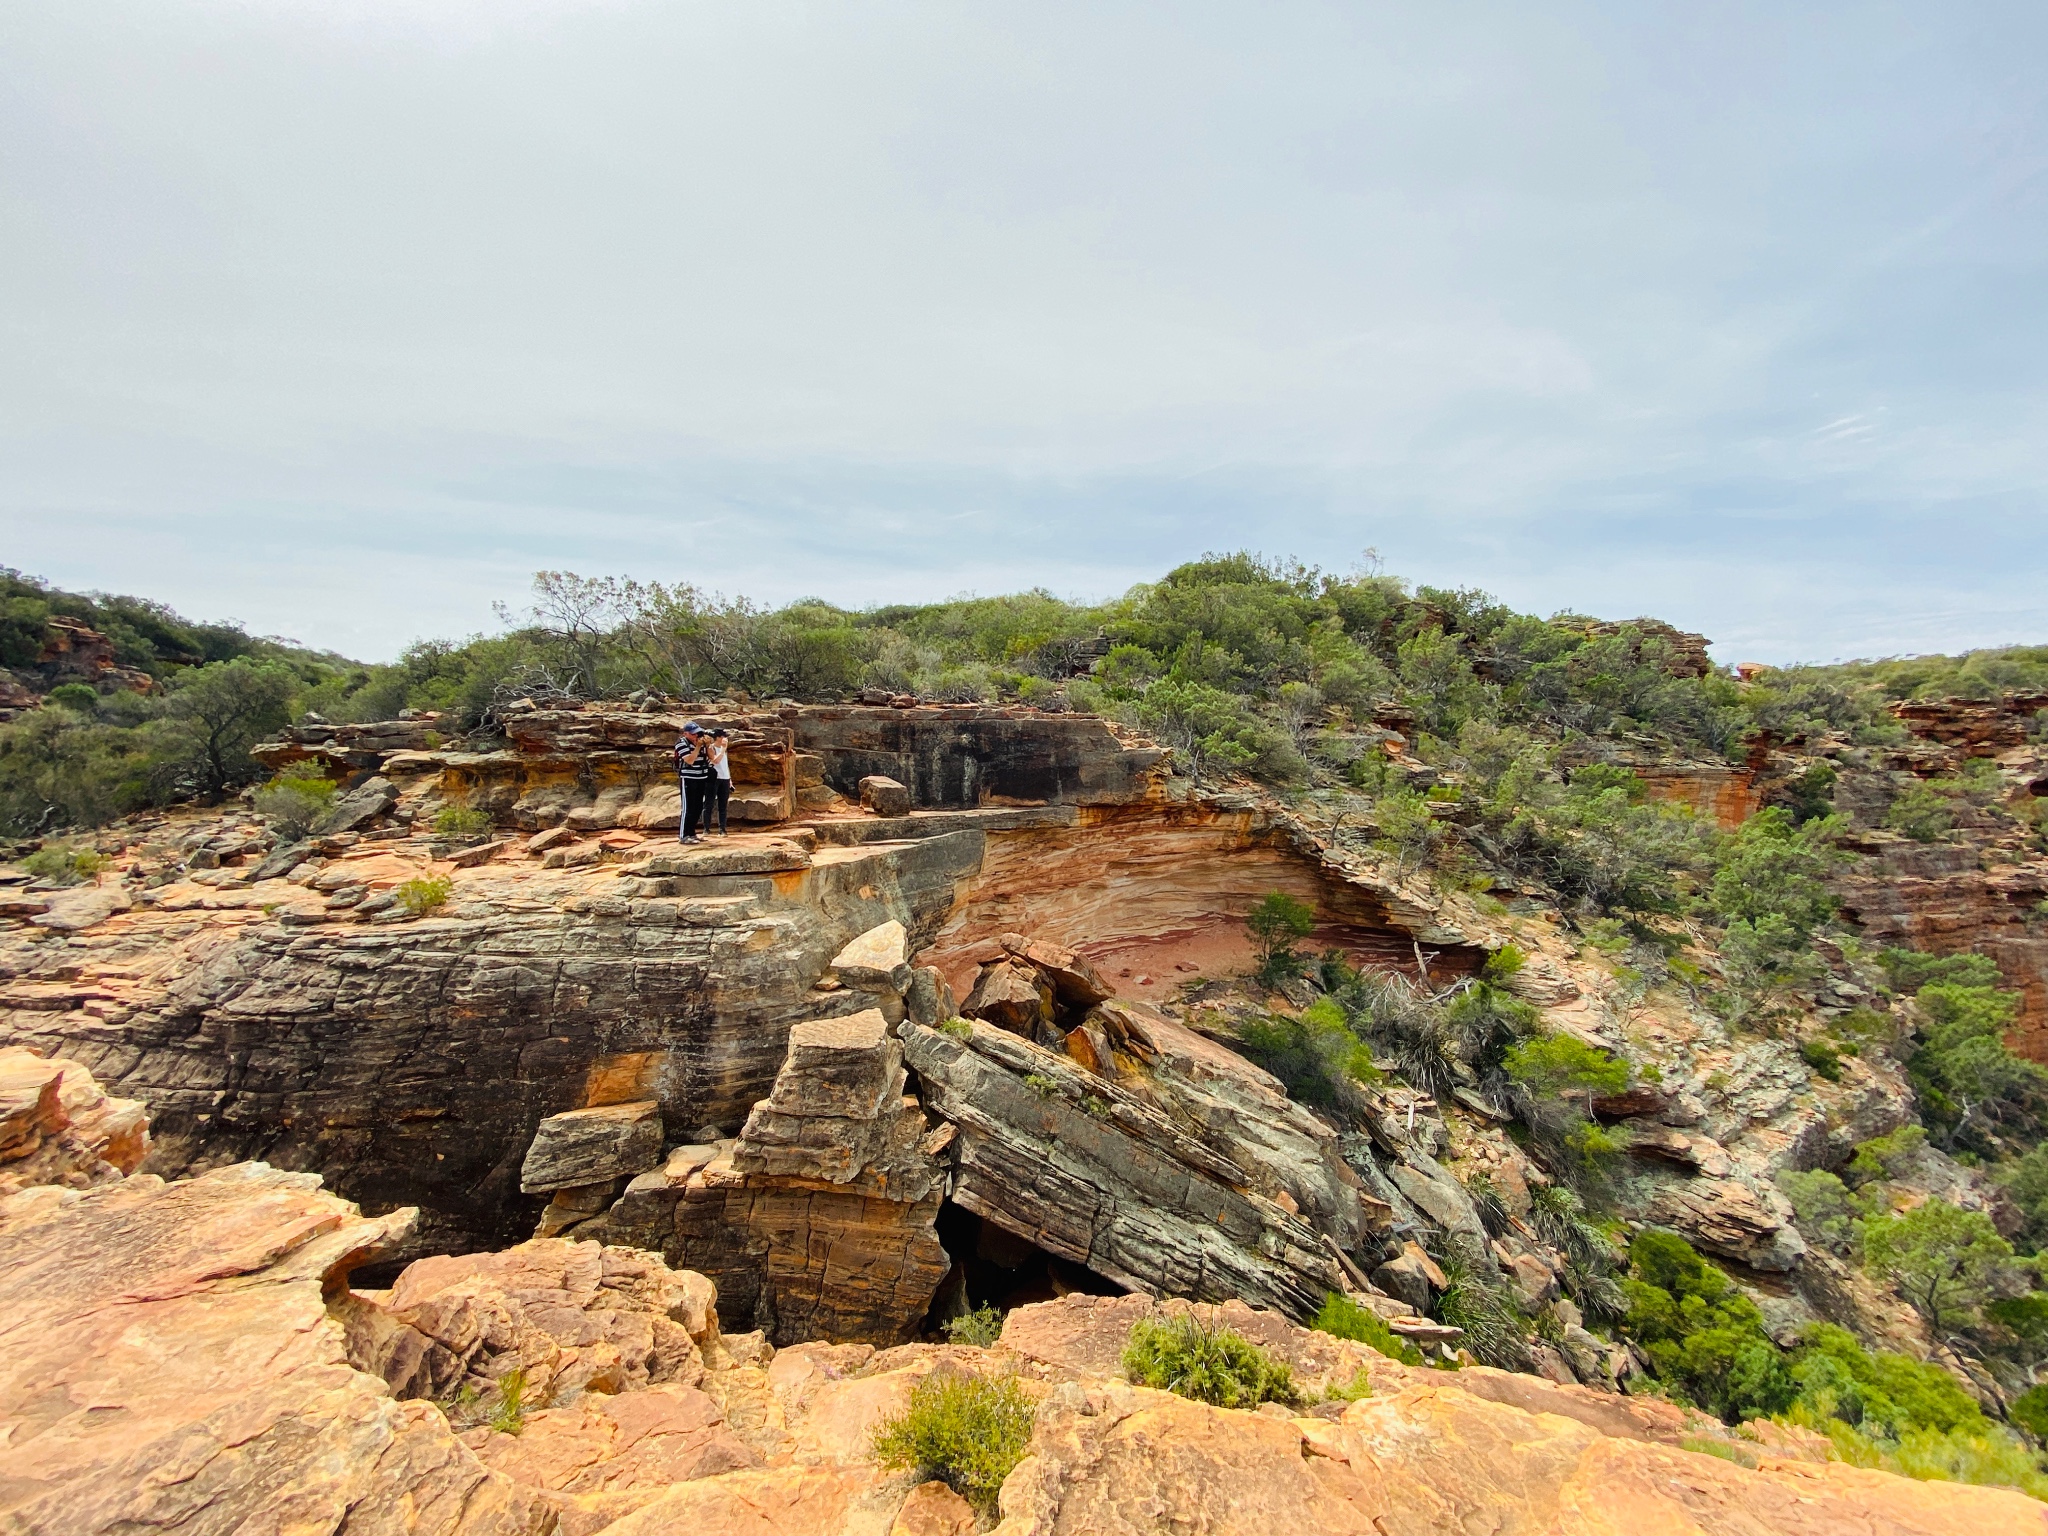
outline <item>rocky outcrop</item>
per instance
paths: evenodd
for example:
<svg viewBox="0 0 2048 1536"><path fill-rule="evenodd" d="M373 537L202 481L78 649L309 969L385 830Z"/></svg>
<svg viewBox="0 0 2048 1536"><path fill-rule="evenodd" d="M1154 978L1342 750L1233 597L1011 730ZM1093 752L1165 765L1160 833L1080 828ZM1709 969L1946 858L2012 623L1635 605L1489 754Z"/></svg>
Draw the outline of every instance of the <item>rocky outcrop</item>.
<svg viewBox="0 0 2048 1536"><path fill-rule="evenodd" d="M1248 1412L1212 1408L1123 1382L1118 1361L1135 1322L1187 1304L1079 1296L1013 1311L995 1348L815 1342L783 1350L717 1329L709 1284L648 1254L559 1239L408 1266L388 1292L349 1290L349 1272L394 1241L409 1213L368 1220L306 1176L246 1164L173 1185L146 1175L85 1192L45 1187L0 1201L0 1522L26 1536L95 1536L143 1529L407 1533L411 1536L762 1536L966 1536L975 1521L957 1495L873 1460L873 1432L933 1372L1011 1377L1037 1408L1028 1453L1001 1488L998 1534L1158 1531L1369 1533L1444 1530L1926 1533L2048 1532L2048 1509L2016 1492L1901 1479L1824 1460L1826 1450L1783 1433L1746 1440L1661 1402L1613 1397L1475 1367L1451 1374L1413 1369L1240 1303L1194 1309L1206 1322L1240 1331L1290 1365L1304 1401Z"/></svg>
<svg viewBox="0 0 2048 1536"><path fill-rule="evenodd" d="M147 1113L139 1102L107 1096L90 1073L74 1060L47 1059L20 1047L0 1048L0 1197L40 1184L82 1189L109 1182L138 1169L149 1147Z"/></svg>
<svg viewBox="0 0 2048 1536"><path fill-rule="evenodd" d="M1165 1073L1150 1077L1149 1089L1099 1074L991 1024L974 1022L965 1037L906 1023L903 1030L905 1058L919 1073L928 1106L960 1131L951 1148L954 1202L1046 1250L1131 1289L1211 1300L1238 1297L1305 1317L1340 1283L1339 1270L1314 1230L1257 1187L1280 1188L1272 1166L1245 1166L1181 1126L1203 1123L1182 1106L1203 1096L1194 1084L1185 1096ZM1293 1172L1337 1183L1341 1175L1317 1161ZM1205 1128L1213 1134L1231 1123L1226 1109ZM1225 1142L1249 1164L1258 1163L1248 1148ZM1361 1219L1352 1193L1351 1228Z"/></svg>
<svg viewBox="0 0 2048 1536"><path fill-rule="evenodd" d="M547 1511L514 1481L489 1471L456 1441L440 1411L425 1403L402 1403L348 1363L342 1328L327 1315L325 1295L357 1261L387 1245L408 1215L369 1219L320 1189L317 1177L243 1164L175 1185L145 1175L87 1193L39 1188L0 1201L0 1518L20 1533L83 1536L148 1529L411 1530L468 1536L542 1532Z"/></svg>
<svg viewBox="0 0 2048 1536"><path fill-rule="evenodd" d="M945 1179L926 1114L907 1094L903 1052L881 1011L871 1009L852 1016L805 1022L790 1030L786 1059L770 1095L755 1106L737 1140L683 1153L641 1176L604 1216L576 1228L577 1235L638 1244L711 1277L718 1286L726 1320L787 1344L820 1337L887 1343L906 1341L922 1326L936 1289L952 1264L935 1231Z"/></svg>

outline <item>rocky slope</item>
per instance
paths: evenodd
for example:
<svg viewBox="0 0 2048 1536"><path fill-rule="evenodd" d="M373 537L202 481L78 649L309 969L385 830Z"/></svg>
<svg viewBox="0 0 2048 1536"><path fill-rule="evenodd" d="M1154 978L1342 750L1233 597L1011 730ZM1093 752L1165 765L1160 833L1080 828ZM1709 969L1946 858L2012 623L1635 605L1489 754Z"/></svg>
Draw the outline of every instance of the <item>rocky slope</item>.
<svg viewBox="0 0 2048 1536"><path fill-rule="evenodd" d="M172 1184L146 1174L86 1190L38 1186L0 1200L0 1514L11 1531L82 1536L139 1530L642 1536L654 1532L966 1536L976 1512L943 1484L876 1464L872 1432L931 1373L1013 1374L1037 1405L1029 1451L1001 1488L998 1532L1418 1532L1454 1529L1945 1533L2048 1530L2048 1510L2014 1492L1913 1482L1804 1457L1797 1442L1730 1439L1672 1409L1490 1371L1420 1372L1234 1302L1212 1313L1292 1362L1305 1403L1338 1386L1370 1396L1252 1413L1213 1408L1123 1382L1113 1365L1133 1324L1158 1306L1144 1297L1075 1297L1013 1310L995 1348L811 1343L778 1350L758 1336L720 1333L710 1283L641 1251L559 1238L410 1265L387 1291L351 1289L349 1274L401 1242L410 1211L369 1219L306 1176L245 1163Z"/></svg>
<svg viewBox="0 0 2048 1536"><path fill-rule="evenodd" d="M1898 1064L1873 1051L1825 1079L1801 1057L1799 1032L1736 1035L1674 985L1656 986L1570 929L1539 893L1436 890L1317 808L1175 779L1158 748L1091 718L1002 709L866 704L724 714L746 813L766 829L680 848L665 748L682 716L656 708L512 709L503 741L458 751L423 717L356 727L303 726L265 751L276 764L315 759L350 781L313 834L284 844L239 808L138 820L104 839L114 866L87 887L0 887L0 1039L77 1059L156 1118L147 1170L174 1179L253 1160L307 1172L374 1213L419 1208L380 1239L365 1279L391 1280L406 1261L564 1236L647 1252L715 1283L722 1327L780 1345L904 1348L968 1306L1118 1292L1252 1303L1304 1320L1330 1290L1349 1291L1442 1359L1462 1335L1431 1319L1453 1254L1546 1323L1525 1364L1554 1383L1626 1390L1642 1358L1591 1332L1563 1292L1569 1260L1535 1208L1549 1175L1470 1084L1436 1098L1389 1078L1344 1119L1311 1112L1230 1046L1246 1016L1307 1004L1244 987L1246 907L1275 888L1314 903L1314 943L1441 991L1509 944L1526 958L1510 985L1554 1029L1636 1062L1635 1080L1592 1107L1631 1136L1629 1216L1675 1229L1738 1275L1781 1338L1820 1318L1925 1358L1942 1352L1906 1307L1804 1240L1776 1178L1784 1170L1829 1166L1914 1116ZM1865 828L1869 859L1844 886L1873 935L1889 920L1930 948L1987 945L2024 971L2034 919L2005 896L1997 949L1987 894L2028 866L1969 864L1964 840L1931 846ZM1746 767L1669 764L1654 790L1739 821L1820 754L1790 743ZM1946 773L1988 744L2011 794L2048 780L2048 765L1997 732L1842 764L1847 802L1882 775ZM1929 1175L1958 1204L1996 1204L1966 1170L1930 1154ZM1954 865L1933 892L1882 873L1912 858ZM430 830L449 807L487 813L490 831L462 837ZM1998 1385L1948 1360L1994 1410ZM1471 1198L1480 1178L1500 1199L1495 1219Z"/></svg>

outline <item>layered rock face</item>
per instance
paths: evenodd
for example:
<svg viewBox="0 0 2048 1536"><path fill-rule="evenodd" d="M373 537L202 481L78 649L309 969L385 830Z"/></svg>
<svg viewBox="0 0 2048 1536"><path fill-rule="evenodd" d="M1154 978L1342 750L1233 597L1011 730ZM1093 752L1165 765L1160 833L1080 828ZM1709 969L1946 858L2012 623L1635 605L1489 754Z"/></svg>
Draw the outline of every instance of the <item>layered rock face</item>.
<svg viewBox="0 0 2048 1536"><path fill-rule="evenodd" d="M148 1175L84 1192L44 1186L0 1201L0 1520L25 1536L105 1536L145 1529L480 1536L872 1536L968 1536L976 1515L954 1492L875 1462L872 1433L933 1373L1011 1377L1035 1406L1029 1451L1000 1489L999 1536L1190 1529L1235 1536L1459 1530L1923 1533L2048 1532L2048 1509L2014 1492L1907 1480L1818 1460L1801 1444L1746 1441L1659 1403L1625 1401L1487 1370L1419 1372L1240 1304L1200 1310L1291 1364L1305 1404L1248 1413L1210 1407L1123 1382L1114 1363L1151 1300L1078 1297L1013 1311L995 1348L810 1343L785 1350L716 1329L707 1282L642 1253L559 1239L410 1266L388 1292L350 1290L348 1273L396 1239L407 1214L367 1220L305 1176L244 1164L172 1186ZM1730 1460L1682 1449L1701 1435ZM1368 1386L1363 1400L1310 1400Z"/></svg>
<svg viewBox="0 0 2048 1536"><path fill-rule="evenodd" d="M1121 995L1166 997L1187 970L1240 953L1242 909L1275 886L1305 893L1330 916L1321 939L1453 973L1481 954L1421 896L1392 887L1257 808L1161 799L1159 749L1121 740L1101 721L1017 711L847 709L792 713L725 715L740 783L773 781L784 800L825 784L822 753L874 736L915 755L980 743L982 781L1126 801L865 813L851 806L703 848L677 848L658 834L675 796L666 749L679 716L616 708L513 711L502 751L466 754L428 745L433 720L297 728L270 756L311 756L355 778L318 834L286 847L238 813L157 819L98 884L0 904L0 1039L74 1057L156 1116L152 1168L172 1175L248 1157L324 1172L338 1189L377 1208L420 1205L414 1251L499 1244L527 1234L556 1190L521 1189L521 1166L540 1120L570 1110L653 1101L672 1146L710 1128L727 1140L775 1081L793 1024L870 1007L870 996L829 980L830 959L853 937L893 920L964 995L979 945L1017 927L1100 956ZM451 804L492 813L495 832L463 839L425 830ZM447 881L446 901L417 913L399 899L409 881Z"/></svg>

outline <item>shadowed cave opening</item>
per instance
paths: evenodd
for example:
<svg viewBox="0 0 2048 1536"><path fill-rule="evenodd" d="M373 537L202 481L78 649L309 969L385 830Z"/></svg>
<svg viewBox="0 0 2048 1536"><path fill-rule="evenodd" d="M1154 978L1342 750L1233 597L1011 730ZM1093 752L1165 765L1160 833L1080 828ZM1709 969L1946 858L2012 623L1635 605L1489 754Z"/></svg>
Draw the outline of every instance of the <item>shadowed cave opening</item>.
<svg viewBox="0 0 2048 1536"><path fill-rule="evenodd" d="M935 1295L926 1320L927 1332L943 1334L945 1322L985 1304L1006 1313L1014 1307L1075 1293L1110 1296L1127 1294L1127 1288L1057 1255L949 1200L942 1204L936 1220L938 1238L954 1263Z"/></svg>

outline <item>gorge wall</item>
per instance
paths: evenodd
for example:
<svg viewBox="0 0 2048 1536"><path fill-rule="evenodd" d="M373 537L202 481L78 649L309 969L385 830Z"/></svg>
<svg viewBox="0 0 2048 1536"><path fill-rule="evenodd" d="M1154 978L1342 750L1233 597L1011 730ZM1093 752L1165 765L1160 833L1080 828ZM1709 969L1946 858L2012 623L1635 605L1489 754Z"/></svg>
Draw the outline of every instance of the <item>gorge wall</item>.
<svg viewBox="0 0 2048 1536"><path fill-rule="evenodd" d="M428 720L300 729L265 751L273 762L316 758L354 783L322 834L280 849L241 811L170 816L143 828L90 900L26 898L0 910L0 1040L80 1059L112 1087L149 1103L158 1132L150 1168L172 1176L253 1158L313 1171L372 1210L420 1206L410 1253L498 1245L530 1233L543 1201L519 1189L519 1165L541 1120L570 1109L649 1100L677 1135L730 1135L773 1085L795 1022L858 1011L867 1000L826 981L828 962L853 937L893 920L965 990L973 947L1005 931L1028 931L1094 955L1131 998L1166 994L1189 970L1240 959L1243 911L1265 890L1284 888L1318 904L1325 938L1365 958L1471 967L1481 952L1409 894L1372 882L1254 803L1204 800L1165 775L1162 753L1091 718L943 708L837 707L720 717L734 733L736 778L773 829L679 850L668 749L682 716L601 708L516 711L502 746L483 752L442 749ZM841 794L878 765L909 773L943 802L896 818L868 815ZM428 829L449 804L488 811L490 835L451 840ZM447 903L420 917L394 901L400 885L425 876L449 881ZM1074 797L1032 806L958 802L973 794L1005 801L1034 786Z"/></svg>

